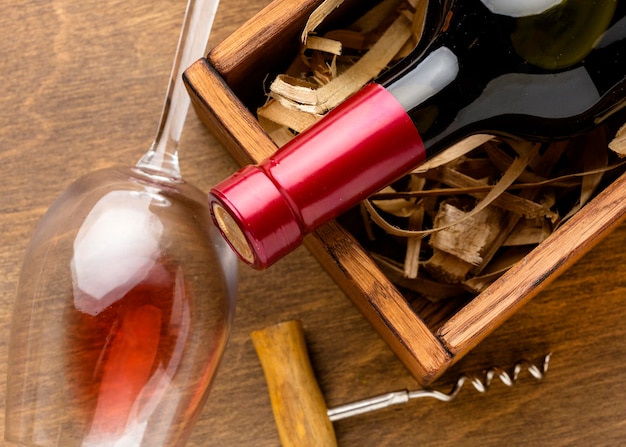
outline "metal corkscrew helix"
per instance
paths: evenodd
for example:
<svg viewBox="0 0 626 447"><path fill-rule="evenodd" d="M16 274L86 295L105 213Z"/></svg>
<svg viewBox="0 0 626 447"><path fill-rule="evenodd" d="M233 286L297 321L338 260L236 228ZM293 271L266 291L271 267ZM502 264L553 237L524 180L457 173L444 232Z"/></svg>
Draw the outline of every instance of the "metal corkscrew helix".
<svg viewBox="0 0 626 447"><path fill-rule="evenodd" d="M429 397L447 402L455 399L467 381L479 392L484 393L489 389L494 380L498 379L507 386L513 386L523 371L527 371L537 380L542 379L547 371L551 354L544 355L542 366L538 366L526 360L521 360L516 363L510 373L498 367L488 368L481 377L473 375L461 375L448 393L436 390L426 389L412 391L404 390L393 392L328 409L316 379L307 353L301 321L287 321L252 333L251 336L263 369L268 387L273 411L282 447L328 447L337 446L334 430L332 422L349 417L407 402L412 399Z"/></svg>
<svg viewBox="0 0 626 447"><path fill-rule="evenodd" d="M459 377L451 390L447 393L438 390L426 389L412 391L402 390L388 393L332 408L326 411L331 421L335 421L357 415L399 404L405 403L412 399L425 398L432 398L442 401L449 402L457 397L464 385L468 381L478 392L483 393L487 392L496 377L504 384L512 387L517 381L521 372L526 370L537 380L543 379L548 369L551 353L544 356L541 367L526 360L520 360L514 366L510 375L506 370L494 366L486 370L482 378L475 375L464 374Z"/></svg>

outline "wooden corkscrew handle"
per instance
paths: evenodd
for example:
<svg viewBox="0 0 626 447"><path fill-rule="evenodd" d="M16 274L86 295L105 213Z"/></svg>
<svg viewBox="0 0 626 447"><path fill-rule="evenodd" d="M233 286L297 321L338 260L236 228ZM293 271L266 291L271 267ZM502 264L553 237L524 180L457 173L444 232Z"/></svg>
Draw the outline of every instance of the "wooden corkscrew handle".
<svg viewBox="0 0 626 447"><path fill-rule="evenodd" d="M272 408L282 447L318 447L337 446L333 425L327 414L327 407L313 371L307 352L302 323L296 320L291 320L257 331L252 332L251 337L262 366L268 386Z"/></svg>

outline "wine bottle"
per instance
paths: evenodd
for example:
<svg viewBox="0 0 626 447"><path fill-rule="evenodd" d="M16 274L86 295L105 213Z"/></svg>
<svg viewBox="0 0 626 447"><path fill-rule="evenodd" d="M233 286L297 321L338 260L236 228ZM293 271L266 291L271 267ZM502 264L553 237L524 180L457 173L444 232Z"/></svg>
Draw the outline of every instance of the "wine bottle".
<svg viewBox="0 0 626 447"><path fill-rule="evenodd" d="M431 18L427 44L418 46L413 52L261 163L246 167L215 186L208 195L213 218L232 247L245 262L260 270L267 267L297 247L305 235L459 140L476 133L485 133L538 141L549 141L573 136L588 131L626 104L626 1L612 0L451 0L433 4L440 7L435 20Z"/></svg>

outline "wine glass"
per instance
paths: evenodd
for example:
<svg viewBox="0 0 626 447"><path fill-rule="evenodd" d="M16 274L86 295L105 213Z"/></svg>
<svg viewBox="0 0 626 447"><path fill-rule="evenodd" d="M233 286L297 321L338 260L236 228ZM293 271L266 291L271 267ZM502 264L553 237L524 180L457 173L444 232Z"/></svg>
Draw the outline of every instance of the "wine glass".
<svg viewBox="0 0 626 447"><path fill-rule="evenodd" d="M217 6L217 0L189 0L158 131L153 145L134 167L101 169L78 180L59 197L39 223L28 248L18 286L9 346L5 437L24 446L136 447L184 446L207 395L229 333L233 313L237 275L237 259L212 225L205 194L181 179L176 150L190 103L182 81L182 70L203 54Z"/></svg>

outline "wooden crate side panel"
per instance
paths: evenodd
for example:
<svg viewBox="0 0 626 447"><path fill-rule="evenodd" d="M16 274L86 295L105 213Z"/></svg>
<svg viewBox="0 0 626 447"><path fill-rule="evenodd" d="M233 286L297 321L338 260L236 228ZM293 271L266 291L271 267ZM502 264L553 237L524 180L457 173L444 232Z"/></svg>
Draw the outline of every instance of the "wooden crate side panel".
<svg viewBox="0 0 626 447"><path fill-rule="evenodd" d="M209 65L205 59L200 59L185 71L184 79L196 111L202 121L227 149L240 165L258 162L266 158L276 151L276 146L262 128L256 119L234 94L219 74Z"/></svg>
<svg viewBox="0 0 626 447"><path fill-rule="evenodd" d="M255 66L260 59L268 58L272 60L283 55L277 49L277 45L293 39L303 27L309 15L324 0L275 0L246 22L236 31L217 45L210 53L208 58L210 62L228 81L236 73L247 73L250 67ZM296 46L299 39L295 39Z"/></svg>

